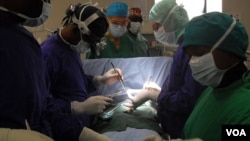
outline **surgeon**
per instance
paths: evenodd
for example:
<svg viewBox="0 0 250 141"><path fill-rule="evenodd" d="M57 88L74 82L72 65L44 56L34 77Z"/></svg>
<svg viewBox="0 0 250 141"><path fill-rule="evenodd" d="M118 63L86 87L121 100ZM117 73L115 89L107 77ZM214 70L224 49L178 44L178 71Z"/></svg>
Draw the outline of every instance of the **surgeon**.
<svg viewBox="0 0 250 141"><path fill-rule="evenodd" d="M113 2L107 7L106 11L106 15L108 19L109 25L108 31L105 35L106 47L105 45L104 49L100 50L99 54L95 55L94 56L92 52L90 56L88 53L87 57L91 59L92 58L124 58L135 57L135 55L133 47L133 42L128 36L124 36L127 30L128 18L128 6L126 3L120 2Z"/></svg>
<svg viewBox="0 0 250 141"><path fill-rule="evenodd" d="M110 141L109 138L94 131L89 128L93 120L93 115L100 113L102 113L108 103L113 101L110 98L99 95L95 96L91 96L90 93L95 91L97 87L99 87L104 84L110 84L119 79L117 74L113 68L103 75L97 76L90 76L84 73L80 56L81 53L85 53L98 45L101 41L108 28L108 22L104 13L96 7L91 5L73 4L66 9L66 17L62 20L64 26L54 33L41 44L42 51L45 61L49 76L50 84L50 92L54 97L53 101L54 105L49 106L49 113L58 110L62 111L59 115L49 119L52 125L53 135L55 140L64 141ZM71 109L65 108L64 101L71 102ZM72 113L71 115L66 113L69 109ZM118 72L122 75L121 71L117 68Z"/></svg>
<svg viewBox="0 0 250 141"><path fill-rule="evenodd" d="M165 132L171 136L171 138L178 138L182 137L183 129L185 123L189 115L192 111L196 101L200 95L207 86L203 86L195 80L193 78L190 67L188 63L190 58L187 53L183 50L182 46L184 37L183 34L185 25L189 22L188 16L186 11L183 7L176 4L175 0L162 0L154 5L151 9L149 15L149 20L153 22L153 26L154 34L157 41L168 44L169 42L168 37L174 33L175 37L175 43L179 46L173 57L173 61L170 72L163 85L161 89L157 84L151 82L151 83L146 82L143 89L138 92L137 90L137 95L133 96L129 95L132 101L132 104L126 104L127 106L135 108L143 103L148 100L152 100L158 102L157 117L162 127Z"/></svg>
<svg viewBox="0 0 250 141"><path fill-rule="evenodd" d="M149 56L149 52L148 49L149 45L148 41L141 33L141 31L143 27L143 18L141 13L141 9L137 7L133 7L129 9L128 23L127 30L127 31L126 35L130 37L133 41L133 49L136 57L147 57Z"/></svg>
<svg viewBox="0 0 250 141"><path fill-rule="evenodd" d="M250 98L250 81L249 72L244 64L246 58L245 53L249 44L249 39L245 28L242 23L236 20L228 14L216 12L211 12L197 17L191 20L186 26L185 35L184 33L185 39L183 45L184 50L189 54L191 58L189 62L194 79L203 85L208 86L208 87L201 95L193 111L186 122L184 129L184 134L185 138L198 137L206 141L212 141L227 140L222 138L223 132L227 137L224 125L245 125L249 126L250 122L250 104L249 106ZM249 139L249 135L247 133L247 139ZM238 140L246 140L242 138Z"/></svg>
<svg viewBox="0 0 250 141"><path fill-rule="evenodd" d="M47 99L49 96L46 80L45 69L41 52L39 45L31 33L24 28L23 25L27 20L36 19L45 13L41 9L48 3L42 0L8 0L6 1L0 0L0 30L1 34L0 55L0 105L0 140L12 140L10 141L29 140L32 136L34 141L43 139L49 141L53 140L45 135L51 136L51 132L49 124L44 115L46 115L46 107Z"/></svg>

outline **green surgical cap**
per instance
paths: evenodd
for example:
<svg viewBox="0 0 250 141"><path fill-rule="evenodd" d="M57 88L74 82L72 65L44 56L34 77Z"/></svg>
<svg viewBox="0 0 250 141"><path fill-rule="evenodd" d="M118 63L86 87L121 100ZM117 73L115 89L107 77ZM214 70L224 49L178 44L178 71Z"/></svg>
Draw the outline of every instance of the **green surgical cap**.
<svg viewBox="0 0 250 141"><path fill-rule="evenodd" d="M112 3L108 6L106 14L108 17L111 16L116 16L127 17L128 15L128 5L126 3L120 2L114 2Z"/></svg>
<svg viewBox="0 0 250 141"><path fill-rule="evenodd" d="M182 6L178 6L175 0L163 0L159 2L155 4L154 4L149 13L149 21L154 22L160 23L161 24L170 32L177 31L177 32L182 30L187 22L189 21L188 15L186 11Z"/></svg>
<svg viewBox="0 0 250 141"><path fill-rule="evenodd" d="M224 13L215 12L211 12L194 18L186 25L185 30L184 37L183 48L186 48L190 46L200 46L213 47L215 43L219 40L228 29L233 22L233 18L229 15ZM245 60L246 59L245 54L245 52L248 46L248 36L246 31L243 25L238 21L237 20L236 24L232 30L229 34L222 42L218 47L220 49L233 54Z"/></svg>

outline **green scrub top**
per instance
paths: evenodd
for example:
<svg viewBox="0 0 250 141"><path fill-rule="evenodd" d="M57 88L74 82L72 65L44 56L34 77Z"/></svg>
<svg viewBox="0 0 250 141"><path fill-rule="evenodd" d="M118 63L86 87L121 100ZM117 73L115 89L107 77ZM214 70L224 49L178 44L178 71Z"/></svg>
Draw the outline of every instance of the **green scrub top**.
<svg viewBox="0 0 250 141"><path fill-rule="evenodd" d="M100 50L100 55L96 58L126 58L135 57L133 46L133 42L129 37L124 34L121 38L120 41L120 45L119 49L116 48L114 44L110 41L110 39L105 36L106 42L107 43L106 47L102 50Z"/></svg>
<svg viewBox="0 0 250 141"><path fill-rule="evenodd" d="M197 102L197 104L194 109L186 123L184 129L184 135L186 139L193 138L197 137L202 139L205 141L219 141L222 139L221 134L222 130L222 125L230 125L234 124L241 125L250 125L250 78L245 78L242 80L236 81L228 87L219 89L207 88L203 93Z"/></svg>
<svg viewBox="0 0 250 141"><path fill-rule="evenodd" d="M129 32L128 31L125 35L133 41L133 48L135 53L135 57L148 57L149 55L148 49L149 45L148 40L140 34L137 34L137 36L134 35Z"/></svg>

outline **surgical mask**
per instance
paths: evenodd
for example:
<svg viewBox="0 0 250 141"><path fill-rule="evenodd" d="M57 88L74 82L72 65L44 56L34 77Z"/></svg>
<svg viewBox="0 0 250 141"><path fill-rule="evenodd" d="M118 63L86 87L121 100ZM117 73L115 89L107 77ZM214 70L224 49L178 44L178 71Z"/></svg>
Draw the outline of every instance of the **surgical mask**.
<svg viewBox="0 0 250 141"><path fill-rule="evenodd" d="M162 25L157 31L154 31L154 35L156 39L156 40L165 45L176 44L175 37L175 32L165 32L164 28L163 27Z"/></svg>
<svg viewBox="0 0 250 141"><path fill-rule="evenodd" d="M41 25L48 19L51 9L51 4L46 2L43 2L43 7L41 15L37 18L35 18L27 19L24 24L26 26L35 27Z"/></svg>
<svg viewBox="0 0 250 141"><path fill-rule="evenodd" d="M110 24L110 28L109 29L112 35L116 38L120 38L126 31L126 27L124 26L117 25L113 24Z"/></svg>
<svg viewBox="0 0 250 141"><path fill-rule="evenodd" d="M79 41L77 45L73 45L68 42L62 37L61 32L61 28L59 31L59 35L63 42L69 45L71 48L72 49L79 53L85 53L90 51L90 48L88 43L82 40L82 36L80 35L81 36L81 40Z"/></svg>
<svg viewBox="0 0 250 141"><path fill-rule="evenodd" d="M71 48L79 53L85 53L90 51L90 49L89 44L81 39L77 45L70 45Z"/></svg>
<svg viewBox="0 0 250 141"><path fill-rule="evenodd" d="M209 53L204 55L200 57L192 57L189 63L192 71L192 76L193 74L194 79L203 85L207 86L216 87L219 85L225 73L228 69L222 70L217 68L215 64L212 52Z"/></svg>
<svg viewBox="0 0 250 141"><path fill-rule="evenodd" d="M137 35L139 32L140 34L140 32L142 28L142 24L139 22L130 22L130 24L129 31L134 34Z"/></svg>
<svg viewBox="0 0 250 141"><path fill-rule="evenodd" d="M203 85L207 86L216 87L220 84L224 75L226 71L233 67L234 65L232 67L222 70L217 68L212 54L213 50L217 48L221 43L229 34L232 30L235 25L236 25L236 21L234 19L234 21L229 28L219 40L220 41L217 41L215 45L214 45L209 53L204 55L200 57L196 57L192 56L189 63L192 71L193 78L197 81Z"/></svg>

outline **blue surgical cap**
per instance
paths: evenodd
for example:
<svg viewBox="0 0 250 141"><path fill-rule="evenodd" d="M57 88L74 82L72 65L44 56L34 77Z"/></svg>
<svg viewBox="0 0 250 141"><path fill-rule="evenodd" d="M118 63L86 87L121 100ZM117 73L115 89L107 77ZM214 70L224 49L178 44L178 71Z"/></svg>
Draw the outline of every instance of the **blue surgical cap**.
<svg viewBox="0 0 250 141"><path fill-rule="evenodd" d="M110 16L116 16L127 17L128 15L128 5L122 2L114 2L112 3L108 6L106 15L109 17Z"/></svg>
<svg viewBox="0 0 250 141"><path fill-rule="evenodd" d="M176 31L182 31L180 30L184 29L185 25L189 20L187 12L182 6L178 6L175 0L163 0L159 2L153 5L154 6L150 9L149 16L149 21L154 22L156 22L162 24L167 30L171 32Z"/></svg>

